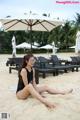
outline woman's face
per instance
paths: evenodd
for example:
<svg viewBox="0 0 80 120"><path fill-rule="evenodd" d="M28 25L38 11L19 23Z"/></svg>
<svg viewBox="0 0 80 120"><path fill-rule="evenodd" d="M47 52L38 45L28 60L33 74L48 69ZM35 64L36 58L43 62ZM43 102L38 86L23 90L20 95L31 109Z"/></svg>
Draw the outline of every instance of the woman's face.
<svg viewBox="0 0 80 120"><path fill-rule="evenodd" d="M34 57L30 57L29 61L27 61L27 65L28 65L32 67L33 66L35 62L35 58Z"/></svg>

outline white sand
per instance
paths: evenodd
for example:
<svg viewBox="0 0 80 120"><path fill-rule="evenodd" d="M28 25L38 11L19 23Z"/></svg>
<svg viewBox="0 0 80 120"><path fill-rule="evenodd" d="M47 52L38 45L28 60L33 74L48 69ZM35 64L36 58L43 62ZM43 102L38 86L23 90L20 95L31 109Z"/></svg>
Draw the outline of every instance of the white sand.
<svg viewBox="0 0 80 120"><path fill-rule="evenodd" d="M49 110L41 103L37 100L31 97L23 101L24 100L18 100L16 97L16 96L15 92L18 80L17 73L17 71L12 70L12 74L9 74L9 70L6 66L5 64L7 60L7 58L11 57L11 55L0 55L0 114L5 112L9 114L10 114L10 120L80 120L80 71L78 72L71 72L62 74L55 77L51 75L47 75L46 79L42 79L40 76L40 82L41 86L43 84L49 85L51 87L58 89L66 89L73 88L73 92L72 94L62 95L54 95L46 94L45 92L45 95L49 101L53 102L58 104L56 109L50 110ZM58 56L68 59L67 58L70 56L74 54L58 54Z"/></svg>

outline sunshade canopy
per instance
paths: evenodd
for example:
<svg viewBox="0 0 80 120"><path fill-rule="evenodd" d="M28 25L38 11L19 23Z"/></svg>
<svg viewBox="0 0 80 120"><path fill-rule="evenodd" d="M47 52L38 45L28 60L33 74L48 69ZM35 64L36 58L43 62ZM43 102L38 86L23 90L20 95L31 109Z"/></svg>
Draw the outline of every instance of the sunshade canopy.
<svg viewBox="0 0 80 120"><path fill-rule="evenodd" d="M43 49L53 49L53 46L49 44L46 45L39 48ZM55 49L58 49L56 46Z"/></svg>
<svg viewBox="0 0 80 120"><path fill-rule="evenodd" d="M63 22L59 20L55 20L55 19L52 20L48 18L49 19L45 18L47 19L41 18L42 19L38 18L38 19L33 18L19 19L15 19L9 18L11 19L8 18L4 18L6 19L2 19L0 20L2 23L3 27L5 31L15 31L20 30L24 30L28 31L26 30L39 31L50 31L56 27L61 25L62 23L63 25Z"/></svg>
<svg viewBox="0 0 80 120"><path fill-rule="evenodd" d="M31 47L31 45L28 43L24 42L18 45L16 45L16 48L19 49L30 49ZM36 49L37 47L33 45L32 46L32 48Z"/></svg>

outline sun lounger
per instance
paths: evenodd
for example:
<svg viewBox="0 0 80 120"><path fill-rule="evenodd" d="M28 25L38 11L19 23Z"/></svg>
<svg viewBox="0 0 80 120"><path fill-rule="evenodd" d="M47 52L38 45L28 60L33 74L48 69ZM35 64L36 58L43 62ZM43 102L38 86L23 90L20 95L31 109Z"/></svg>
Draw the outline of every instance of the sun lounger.
<svg viewBox="0 0 80 120"><path fill-rule="evenodd" d="M54 60L47 60L47 59L43 57L39 57L38 60L40 60L36 62L39 62L37 64L38 66L36 68L38 72L38 76L40 72L41 74L42 72L42 77L45 78L46 77L46 73L53 73L53 75L58 75L60 71L64 71L66 74L69 70L70 71L74 72L74 70L78 71L78 69L80 66L76 64L64 64L64 65L60 63L61 62L57 59L56 61L56 58L54 62ZM58 65L57 63L58 60ZM55 65L55 63L56 63L56 64Z"/></svg>
<svg viewBox="0 0 80 120"><path fill-rule="evenodd" d="M7 66L9 66L9 73L13 72L12 71L12 69L17 70L19 70L22 65L23 58L19 58L21 57L17 58L9 58L7 62L6 63Z"/></svg>

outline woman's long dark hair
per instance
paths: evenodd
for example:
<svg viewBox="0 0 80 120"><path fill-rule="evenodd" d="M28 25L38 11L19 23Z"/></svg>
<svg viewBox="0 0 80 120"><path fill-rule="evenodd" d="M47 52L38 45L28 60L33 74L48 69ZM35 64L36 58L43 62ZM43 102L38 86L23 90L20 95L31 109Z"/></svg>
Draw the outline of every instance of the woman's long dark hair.
<svg viewBox="0 0 80 120"><path fill-rule="evenodd" d="M35 57L31 54L28 54L24 56L23 61L22 68L25 68L27 64L26 61L30 61L28 60L32 57Z"/></svg>

